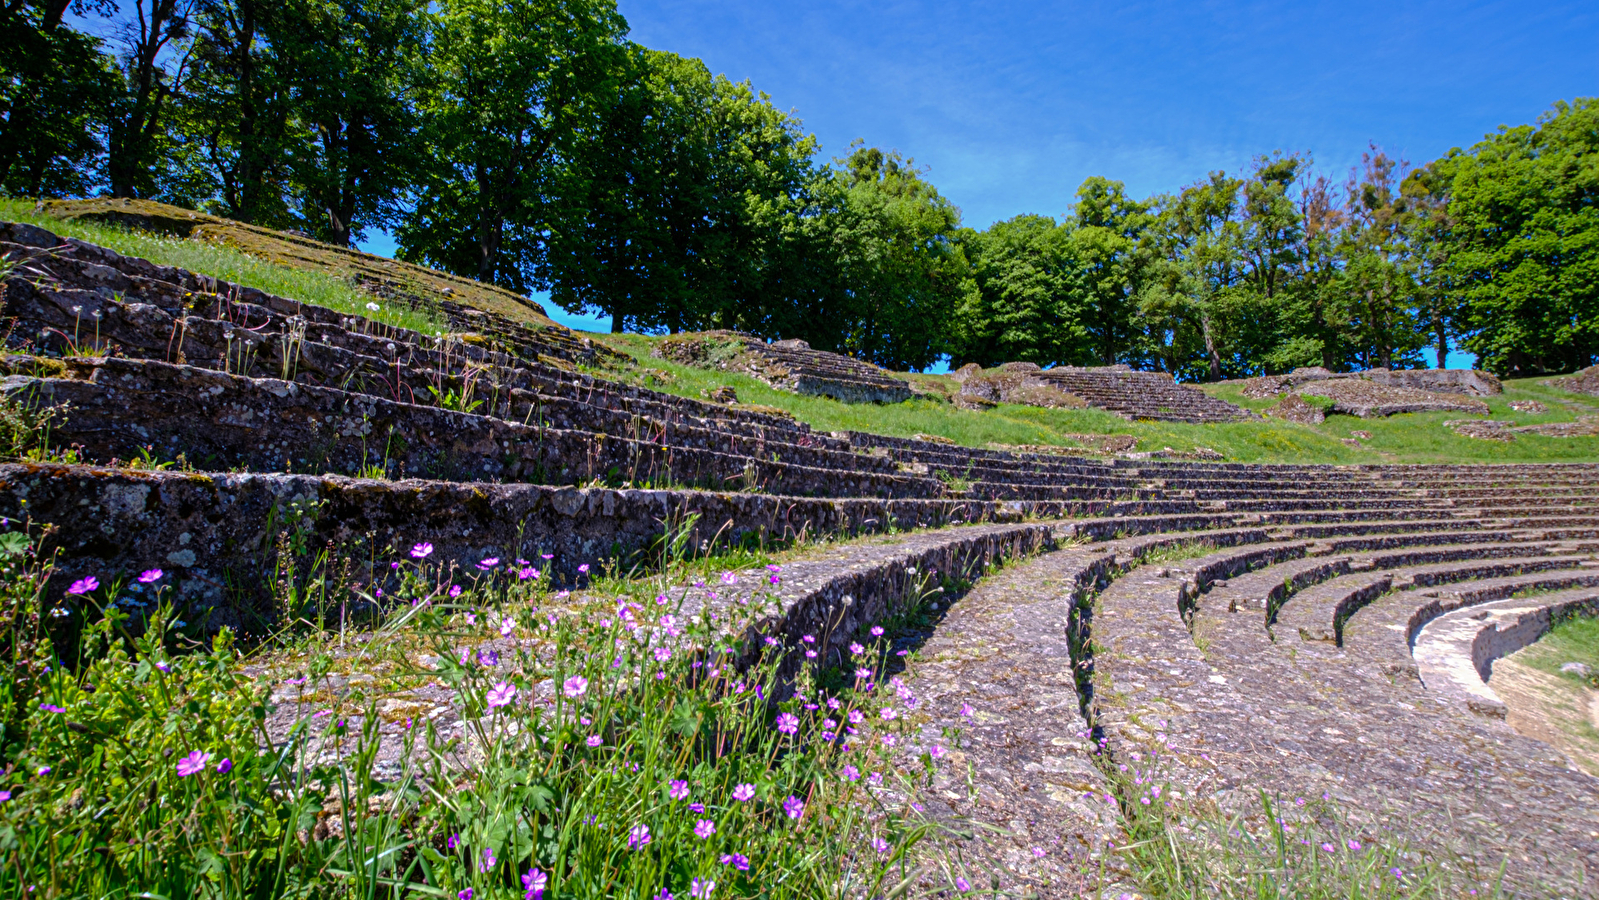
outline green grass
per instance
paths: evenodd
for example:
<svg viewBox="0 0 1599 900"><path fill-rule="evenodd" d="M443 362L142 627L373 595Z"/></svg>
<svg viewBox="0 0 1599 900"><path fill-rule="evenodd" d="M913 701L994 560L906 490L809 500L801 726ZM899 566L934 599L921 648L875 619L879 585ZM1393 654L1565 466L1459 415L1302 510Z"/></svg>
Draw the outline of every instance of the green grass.
<svg viewBox="0 0 1599 900"><path fill-rule="evenodd" d="M943 402L919 399L892 405L848 404L778 391L747 375L697 369L649 356L658 338L638 335L606 335L603 339L619 350L632 354L646 367L666 371L668 379L645 381L654 388L693 398L723 384L734 387L741 402L780 408L820 431L853 430L899 437L927 434L944 437L971 448L994 444L1081 447L1072 434L1131 434L1139 439L1139 451L1214 449L1232 462L1360 464L1482 462L1599 462L1599 437L1557 438L1520 434L1510 444L1463 437L1444 427L1443 421L1470 417L1459 413L1418 413L1373 420L1337 415L1316 426L1265 420L1203 425L1125 420L1101 409L1060 410L1004 404L986 411L965 410ZM1488 400L1493 418L1525 424L1574 420L1578 415L1599 414L1599 399L1557 391L1544 378L1507 382L1505 394ZM1235 386L1203 386L1207 393L1251 409L1265 409L1276 402L1244 399ZM1535 416L1512 411L1510 401L1538 399L1550 407L1549 412ZM1372 438L1356 448L1342 442L1356 430L1371 432Z"/></svg>
<svg viewBox="0 0 1599 900"><path fill-rule="evenodd" d="M449 330L446 320L434 311L390 303L361 290L346 280L332 275L272 263L227 246L196 240L178 239L101 224L92 221L55 218L35 209L31 201L0 198L0 220L22 222L42 227L62 237L72 237L162 265L175 266L295 300L429 334ZM367 304L376 302L380 308L373 312Z"/></svg>
<svg viewBox="0 0 1599 900"><path fill-rule="evenodd" d="M910 786L880 735L911 736L909 720L879 717L879 707L897 702L879 674L888 670L891 644L864 633L848 672L804 666L789 683L753 627L770 612L763 591L720 621L685 613L685 577L757 557L678 560L651 578L608 580L574 597L508 563L465 573L410 554L384 579L386 610L365 630L347 635L343 608L350 586L335 572L280 563L275 590L294 584L308 605L283 595L285 631L247 656L222 632L209 648L174 626L172 574L155 573L146 585L95 584L57 604L44 602L50 568L22 532L7 532L0 554L0 750L9 764L0 773L0 895L58 897L527 898L526 879L540 875L551 898L689 897L836 898L889 895L908 879L907 854L927 830L897 798ZM430 684L447 691L466 728L459 740L441 733L410 692ZM266 699L276 689L298 721L286 742L267 742ZM380 775L375 761L398 742L399 773ZM859 724L860 734L832 742L842 720ZM805 693L781 702L780 680ZM928 595L924 584L905 596L910 605ZM378 732L384 721L404 726L397 735ZM339 762L317 748L341 749ZM725 660L755 658L745 669Z"/></svg>
<svg viewBox="0 0 1599 900"><path fill-rule="evenodd" d="M1586 664L1591 673L1599 673L1599 617L1575 616L1555 624L1545 636L1516 656L1517 661L1576 685L1593 685L1592 674L1588 678L1572 673L1561 673L1560 666L1571 661Z"/></svg>

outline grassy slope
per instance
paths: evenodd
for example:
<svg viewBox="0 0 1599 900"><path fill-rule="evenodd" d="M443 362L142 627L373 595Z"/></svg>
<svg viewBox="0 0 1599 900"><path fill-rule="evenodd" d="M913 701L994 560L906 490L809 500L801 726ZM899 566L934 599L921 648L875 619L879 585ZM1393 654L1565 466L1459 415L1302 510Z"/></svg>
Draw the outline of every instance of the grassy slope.
<svg viewBox="0 0 1599 900"><path fill-rule="evenodd" d="M782 408L821 431L856 430L906 437L920 433L946 437L972 447L990 443L1080 446L1073 434L1132 434L1139 438L1139 450L1211 448L1234 461L1343 464L1378 463L1599 461L1599 437L1561 438L1520 435L1510 444L1461 437L1441 425L1447 420L1467 417L1458 413L1424 413L1369 420L1335 415L1319 427L1268 420L1212 425L1128 421L1099 410L1053 410L1007 404L980 413L925 399L891 406L855 405L779 392L749 376L695 369L649 356L657 339L638 335L607 336L603 340L639 359L646 368L665 371L671 380L645 380L651 387L694 398L719 385L733 386L742 402ZM1553 390L1542 378L1507 382L1505 395L1488 400L1494 418L1522 424L1572 420L1579 414L1599 414L1599 399ZM1206 392L1249 408L1264 409L1274 402L1245 400L1232 386L1206 386ZM1550 407L1549 413L1536 416L1513 412L1510 401L1538 399ZM1342 443L1354 429L1371 432L1373 438L1358 449Z"/></svg>
<svg viewBox="0 0 1599 900"><path fill-rule="evenodd" d="M254 256L234 247L201 240L183 239L101 223L90 219L62 219L37 210L33 202L0 198L0 220L29 223L64 237L75 238L162 265L178 267L258 289L270 293L424 332L448 330L444 319L429 309L412 309L404 305L375 300L372 295L355 287L349 280L321 269L292 267ZM373 313L366 304L378 301L380 309Z"/></svg>
<svg viewBox="0 0 1599 900"><path fill-rule="evenodd" d="M442 319L427 309L445 299L498 314L534 327L558 327L537 303L511 291L433 269L146 200L95 199L35 202L0 199L0 217L39 225L64 236L77 237L167 264L176 265L312 302L356 311L374 298L366 291L352 291L355 285L378 287L383 296L394 294L415 298L418 314L414 325L443 330ZM353 307L344 305L340 293L360 301ZM395 303L397 314L405 304Z"/></svg>

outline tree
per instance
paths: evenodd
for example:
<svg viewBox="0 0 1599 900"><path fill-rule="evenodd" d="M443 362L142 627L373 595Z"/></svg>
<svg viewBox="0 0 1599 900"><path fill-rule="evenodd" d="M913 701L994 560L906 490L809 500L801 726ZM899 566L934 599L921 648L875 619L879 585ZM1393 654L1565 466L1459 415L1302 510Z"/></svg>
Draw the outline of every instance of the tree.
<svg viewBox="0 0 1599 900"><path fill-rule="evenodd" d="M1353 302L1352 336L1357 339L1363 367L1393 368L1397 362L1412 364L1421 342L1409 309L1414 286L1403 262L1406 249L1402 227L1408 212L1408 202L1398 188L1407 167L1373 145L1363 156L1359 173L1352 170L1346 191L1346 226L1339 251L1344 263L1344 280Z"/></svg>
<svg viewBox="0 0 1599 900"><path fill-rule="evenodd" d="M617 93L612 82L619 70L625 24L611 0L448 0L438 3L426 58L434 76L423 92L420 106L424 153L431 162L420 175L417 204L396 233L402 257L521 291L536 283L552 212L552 192L562 158L575 150L574 141Z"/></svg>
<svg viewBox="0 0 1599 900"><path fill-rule="evenodd" d="M983 232L965 231L962 240L970 259L976 288L956 309L950 328L952 367L974 362L987 368L1009 361L1033 362L1043 366L1081 362L1090 352L1077 301L1082 291L1081 267L1075 257L1072 232L1046 216L1026 215L995 223Z"/></svg>
<svg viewBox="0 0 1599 900"><path fill-rule="evenodd" d="M1234 288L1245 273L1240 250L1241 230L1237 217L1243 181L1217 170L1207 180L1184 189L1177 197L1159 201L1156 221L1148 233L1157 261L1152 278L1141 294L1140 307L1148 346L1174 376L1184 374L1195 351L1184 346L1197 338L1204 376L1216 381L1223 377L1229 325L1239 319Z"/></svg>
<svg viewBox="0 0 1599 900"><path fill-rule="evenodd" d="M1437 369L1446 368L1452 337L1457 333L1461 307L1450 265L1451 250L1458 239L1455 219L1450 210L1450 156L1409 173L1400 186L1407 211L1400 223L1407 249L1404 261L1414 293L1418 325L1427 329L1433 338Z"/></svg>
<svg viewBox="0 0 1599 900"><path fill-rule="evenodd" d="M1073 246L1071 252L1081 270L1078 282L1083 298L1076 316L1087 343L1086 351L1067 355L1086 364L1112 365L1130 358L1135 340L1135 297L1148 270L1149 258L1141 238L1150 221L1148 205L1126 197L1124 183L1097 177L1086 179L1076 192L1077 202L1069 216L1068 226Z"/></svg>
<svg viewBox="0 0 1599 900"><path fill-rule="evenodd" d="M161 198L204 206L222 216L269 227L290 227L295 223L289 207L289 148L306 137L295 129L286 75L267 39L283 6L263 0L200 0L195 16L198 26L188 87L174 114L173 172Z"/></svg>
<svg viewBox="0 0 1599 900"><path fill-rule="evenodd" d="M813 173L814 138L805 135L797 118L776 109L765 95L710 73L702 62L632 45L615 97L588 129L560 172L558 212L551 231L545 274L555 302L574 312L597 309L611 315L613 330L680 330L686 327L733 327L759 334L794 334L798 324L784 314L783 280L779 277Z"/></svg>
<svg viewBox="0 0 1599 900"><path fill-rule="evenodd" d="M844 332L841 349L885 367L921 370L946 353L948 323L957 308L975 289L968 260L957 240L961 211L942 196L910 159L875 148L857 147L848 158L839 160L822 192L838 192L822 225L836 260L839 282L827 299L827 314Z"/></svg>
<svg viewBox="0 0 1599 900"><path fill-rule="evenodd" d="M362 238L367 227L385 227L397 223L419 155L415 139L416 121L410 101L425 43L425 0L288 0L273 19L269 33L275 64L284 74L290 108L302 138L289 149L289 165L297 219L303 229L344 247Z"/></svg>
<svg viewBox="0 0 1599 900"><path fill-rule="evenodd" d="M111 195L121 197L150 197L158 191L159 171L167 161L167 114L175 97L180 96L188 63L188 48L186 44L196 0L133 0L134 21L127 24L127 41L120 63L121 89L112 110L109 124L107 173Z"/></svg>
<svg viewBox="0 0 1599 900"><path fill-rule="evenodd" d="M48 196L84 194L99 180L104 150L104 132L117 89L116 75L98 40L70 29L62 20L70 7L76 14L105 13L111 8L109 2L75 3L59 0L37 3L9 0L0 5L0 191L13 195Z"/></svg>
<svg viewBox="0 0 1599 900"><path fill-rule="evenodd" d="M1439 173L1448 177L1450 227L1448 273L1458 287L1465 306L1465 347L1478 356L1481 365L1503 375L1521 376L1574 370L1599 359L1599 100L1584 98L1557 104L1534 125L1500 129L1463 154L1452 154L1439 164Z"/></svg>

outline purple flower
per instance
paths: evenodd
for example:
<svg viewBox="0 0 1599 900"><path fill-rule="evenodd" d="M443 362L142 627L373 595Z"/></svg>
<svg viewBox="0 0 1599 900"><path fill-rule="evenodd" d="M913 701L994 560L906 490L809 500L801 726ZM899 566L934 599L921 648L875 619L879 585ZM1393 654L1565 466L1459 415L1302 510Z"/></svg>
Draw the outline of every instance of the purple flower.
<svg viewBox="0 0 1599 900"><path fill-rule="evenodd" d="M853 765L846 764L841 771L841 775L843 779L849 782L853 782L859 779L860 775L858 768Z"/></svg>
<svg viewBox="0 0 1599 900"><path fill-rule="evenodd" d="M959 714L964 717L971 717L974 713L974 708L968 703L963 703Z"/></svg>
<svg viewBox="0 0 1599 900"><path fill-rule="evenodd" d="M957 889L963 892L967 892L971 889L968 881L963 877L958 876L955 880L955 885Z"/></svg>
<svg viewBox="0 0 1599 900"><path fill-rule="evenodd" d="M870 630L870 634L875 637L878 636L882 636L884 633L884 629L880 626L875 626Z"/></svg>
<svg viewBox="0 0 1599 900"><path fill-rule="evenodd" d="M751 784L745 783L741 783L733 789L732 795L735 800L741 802L746 802L752 799L755 793L755 787Z"/></svg>
<svg viewBox="0 0 1599 900"><path fill-rule="evenodd" d="M681 780L672 780L669 786L669 796L674 800L681 800L686 799L689 795L689 791L688 782Z"/></svg>
<svg viewBox="0 0 1599 900"><path fill-rule="evenodd" d="M689 804L689 809L696 814L703 814L705 811L705 804L698 802Z"/></svg>
<svg viewBox="0 0 1599 900"><path fill-rule="evenodd" d="M890 850L890 845L880 837L876 837L870 842L872 847L879 855L885 854Z"/></svg>
<svg viewBox="0 0 1599 900"><path fill-rule="evenodd" d="M636 849L645 846L651 842L651 836L648 826L644 824L640 824L632 828L629 833L628 844L629 849Z"/></svg>
<svg viewBox="0 0 1599 900"><path fill-rule="evenodd" d="M699 900L708 900L716 886L716 882L708 879L694 878L691 883L690 890L690 896Z"/></svg>
<svg viewBox="0 0 1599 900"><path fill-rule="evenodd" d="M774 564L769 564L765 567L766 570L775 574L781 571L781 566Z"/></svg>
<svg viewBox="0 0 1599 900"><path fill-rule="evenodd" d="M140 574L138 581L144 584L149 584L159 580L164 574L160 568L147 570Z"/></svg>
<svg viewBox="0 0 1599 900"><path fill-rule="evenodd" d="M156 668L164 673L170 673L171 669L170 665L164 661L159 661L159 660L154 663L155 668Z"/></svg>
<svg viewBox="0 0 1599 900"><path fill-rule="evenodd" d="M78 595L86 594L98 588L100 584L94 576L88 576L84 578L76 581L68 588L67 594Z"/></svg>
<svg viewBox="0 0 1599 900"><path fill-rule="evenodd" d="M699 839L706 840L716 833L716 827L714 821L707 819L701 819L696 822L694 833Z"/></svg>
<svg viewBox="0 0 1599 900"><path fill-rule="evenodd" d="M202 772L211 757L210 753L204 753L198 750L194 750L178 762L176 767L177 773L180 777L186 777Z"/></svg>
<svg viewBox="0 0 1599 900"><path fill-rule="evenodd" d="M479 561L476 565L480 570L487 570L496 567L501 560L497 557L488 557Z"/></svg>
<svg viewBox="0 0 1599 900"><path fill-rule="evenodd" d="M488 872L492 870L497 863L493 848L484 848L481 855L482 857L479 868L481 872Z"/></svg>
<svg viewBox="0 0 1599 900"><path fill-rule="evenodd" d="M777 717L776 722L776 726L779 731L792 736L798 733L799 721L797 717L790 713L784 712Z"/></svg>
<svg viewBox="0 0 1599 900"><path fill-rule="evenodd" d="M536 868L532 868L521 878L525 891L524 900L541 900L547 883L547 875Z"/></svg>
<svg viewBox="0 0 1599 900"><path fill-rule="evenodd" d="M672 651L668 648L664 647L658 647L653 650L654 659L659 662L664 662L670 659L672 655Z"/></svg>
<svg viewBox="0 0 1599 900"><path fill-rule="evenodd" d="M722 865L730 865L740 871L748 871L750 866L750 861L744 854L723 854L719 860Z"/></svg>
<svg viewBox="0 0 1599 900"><path fill-rule="evenodd" d="M452 833L447 840L447 845L448 849L453 850L457 848L460 842L459 835L458 833Z"/></svg>
<svg viewBox="0 0 1599 900"><path fill-rule="evenodd" d="M864 667L858 667L855 673L856 678L860 680L869 680L873 674L871 669Z"/></svg>
<svg viewBox="0 0 1599 900"><path fill-rule="evenodd" d="M448 592L448 596L453 599L460 597L463 591L462 587L458 585L452 585Z"/></svg>
<svg viewBox="0 0 1599 900"><path fill-rule="evenodd" d="M805 805L798 797L790 796L783 802L783 808L786 815L792 819L799 819L803 816Z"/></svg>
<svg viewBox="0 0 1599 900"><path fill-rule="evenodd" d="M880 718L884 721L891 721L898 718L899 713L891 707L885 707L880 710Z"/></svg>
<svg viewBox="0 0 1599 900"><path fill-rule="evenodd" d="M477 655L477 659L480 665L491 667L497 666L500 660L498 652L491 649L480 649Z"/></svg>
<svg viewBox="0 0 1599 900"><path fill-rule="evenodd" d="M933 759L942 759L946 753L945 749L939 745L935 745L930 749L930 754Z"/></svg>
<svg viewBox="0 0 1599 900"><path fill-rule="evenodd" d="M38 768L37 775L42 777L51 773L52 769L50 766L46 765Z"/></svg>
<svg viewBox="0 0 1599 900"><path fill-rule="evenodd" d="M540 554L540 558L545 560L549 560L553 559L553 554Z"/></svg>
<svg viewBox="0 0 1599 900"><path fill-rule="evenodd" d="M590 735L586 741L587 745L591 748L596 748L600 746L604 743L603 738L599 735Z"/></svg>
<svg viewBox="0 0 1599 900"><path fill-rule="evenodd" d="M0 803L7 802L12 798L12 794L10 790L0 790Z"/></svg>
<svg viewBox="0 0 1599 900"><path fill-rule="evenodd" d="M47 703L41 703L38 709L53 713L65 713L67 710L63 707Z"/></svg>
<svg viewBox="0 0 1599 900"><path fill-rule="evenodd" d="M729 585L737 584L738 579L737 575L731 571L726 571L722 573L721 578L722 583Z"/></svg>
<svg viewBox="0 0 1599 900"><path fill-rule="evenodd" d="M537 579L541 574L538 569L528 566L521 568L518 572L518 580L524 580Z"/></svg>
<svg viewBox="0 0 1599 900"><path fill-rule="evenodd" d="M427 557L433 553L434 547L431 543L425 542L421 542L414 545L410 552L411 557L419 560Z"/></svg>
<svg viewBox="0 0 1599 900"><path fill-rule="evenodd" d="M504 680L494 685L487 694L487 704L491 709L505 706L510 704L517 693L517 688Z"/></svg>
<svg viewBox="0 0 1599 900"><path fill-rule="evenodd" d="M509 637L514 633L516 625L514 618L510 617L505 617L502 621L499 630L502 637Z"/></svg>
<svg viewBox="0 0 1599 900"><path fill-rule="evenodd" d="M1325 852L1332 853L1335 849L1334 845L1329 842L1325 842L1321 844L1321 849Z"/></svg>
<svg viewBox="0 0 1599 900"><path fill-rule="evenodd" d="M474 892L474 890L470 887L458 892L458 900L472 900Z"/></svg>
<svg viewBox="0 0 1599 900"><path fill-rule="evenodd" d="M218 765L216 768L217 774L227 774L233 768L233 764L230 758L224 758Z"/></svg>
<svg viewBox="0 0 1599 900"><path fill-rule="evenodd" d="M1348 849L1351 851L1360 851L1362 847L1361 843L1357 840L1353 839L1349 839L1347 842Z"/></svg>
<svg viewBox="0 0 1599 900"><path fill-rule="evenodd" d="M590 570L590 566L587 564L581 564L578 568L578 572L581 574L588 574Z"/></svg>
<svg viewBox="0 0 1599 900"><path fill-rule="evenodd" d="M563 687L564 693L571 698L576 698L581 697L586 694L590 682L585 678L581 676L573 676L564 682Z"/></svg>
<svg viewBox="0 0 1599 900"><path fill-rule="evenodd" d="M853 642L849 645L849 649L852 654L857 655L864 653L865 649L862 645L857 642Z"/></svg>

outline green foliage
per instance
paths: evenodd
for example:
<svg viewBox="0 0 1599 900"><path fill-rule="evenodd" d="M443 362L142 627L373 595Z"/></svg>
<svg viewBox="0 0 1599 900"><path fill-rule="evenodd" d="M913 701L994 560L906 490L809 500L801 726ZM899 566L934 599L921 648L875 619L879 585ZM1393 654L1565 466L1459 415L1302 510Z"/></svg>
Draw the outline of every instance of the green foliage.
<svg viewBox="0 0 1599 900"><path fill-rule="evenodd" d="M352 650L340 650L344 637L310 635L246 661L224 630L209 647L194 647L172 632L162 572L144 575L153 612L121 612L115 587L89 586L74 599L105 614L86 628L81 665L51 659L25 702L0 783L0 892L48 897L526 897L541 876L547 897L686 896L697 883L717 882L717 896L830 897L877 895L906 878L904 855L925 831L892 802L889 787L904 787L878 737L912 727L876 714L893 692L873 683L890 662L889 646L866 635L846 674L807 667L778 678L782 658L747 627L770 612L763 592L724 620L692 611L708 593L680 584L706 560L672 562L661 576L640 581L606 580L604 597L574 608L529 566L482 565L469 576L427 562L422 545L391 576L383 621ZM447 738L427 719L381 713L382 701L428 681L444 688L461 718L460 737ZM0 597L37 598L49 573L0 561ZM357 661L374 675L346 694L331 677ZM271 703L293 711L288 737L267 740ZM719 581L780 579L776 565ZM928 594L924 583L904 603L908 610ZM399 770L378 767L386 745ZM842 722L860 731L839 741Z"/></svg>
<svg viewBox="0 0 1599 900"><path fill-rule="evenodd" d="M84 194L98 182L103 149L96 126L105 121L118 86L112 62L102 51L99 40L71 28L62 21L67 4L6 3L0 10L0 132L0 194ZM104 9L105 3L95 3L93 8Z"/></svg>
<svg viewBox="0 0 1599 900"><path fill-rule="evenodd" d="M1449 275L1456 281L1466 303L1465 344L1496 372L1519 375L1569 371L1599 360L1599 176L1599 101L1589 98L1559 103L1534 126L1503 128L1465 153L1453 152L1433 166L1448 198Z"/></svg>
<svg viewBox="0 0 1599 900"><path fill-rule="evenodd" d="M969 363L992 367L1008 361L1026 361L1046 365L1081 361L1087 335L1074 301L1080 296L1083 273L1076 256L1072 232L1046 217L1029 215L998 222L983 232L964 232L963 241L971 258L976 287L956 311L951 327L950 346L953 368Z"/></svg>
<svg viewBox="0 0 1599 900"><path fill-rule="evenodd" d="M815 141L801 132L800 123L748 84L712 75L702 62L630 44L618 72L619 84L599 116L582 124L582 151L570 154L560 172L559 198L543 277L552 287L552 300L572 312L598 310L612 317L614 331L732 327L758 333L792 328L793 322L767 320L782 310L769 301L784 266L780 261L796 238L794 219L811 172Z"/></svg>
<svg viewBox="0 0 1599 900"><path fill-rule="evenodd" d="M626 25L610 0L451 0L438 4L427 46L428 79L417 100L422 122L423 158L429 161L416 181L417 205L396 234L404 258L522 291L532 284L544 254L544 237L554 217L548 200L561 163L601 113L604 100L613 94Z"/></svg>

